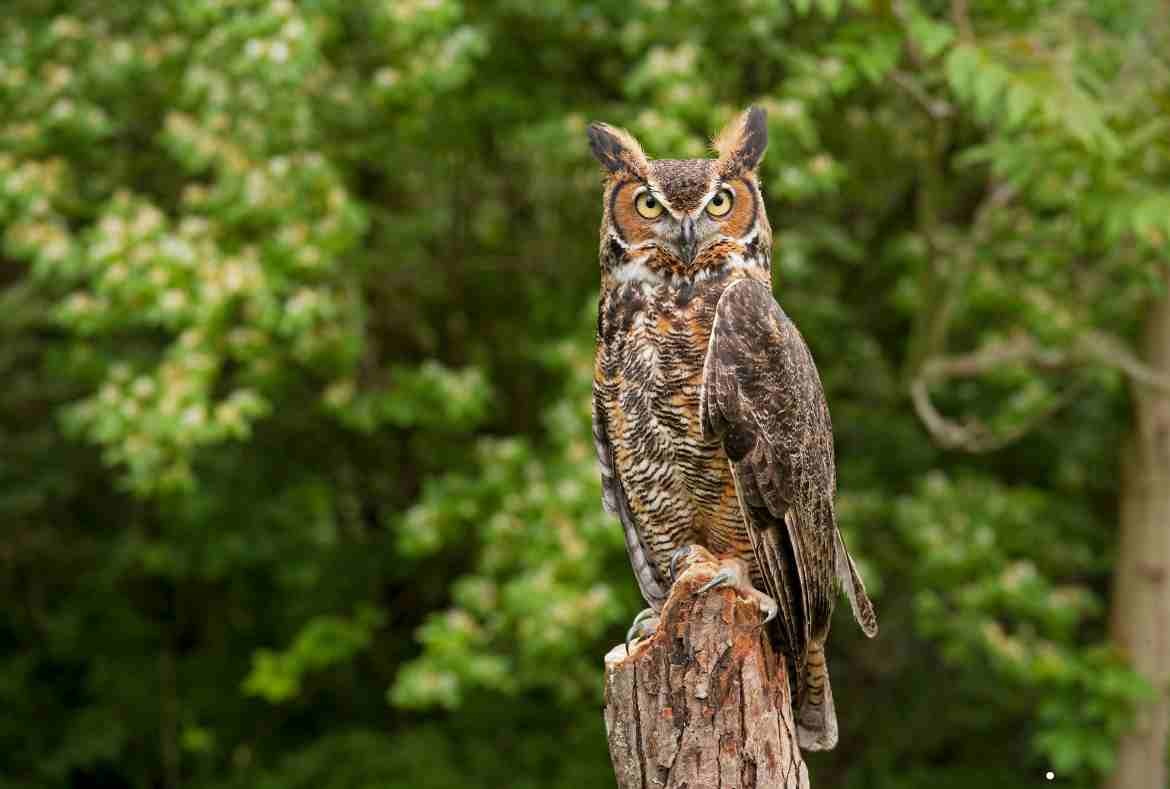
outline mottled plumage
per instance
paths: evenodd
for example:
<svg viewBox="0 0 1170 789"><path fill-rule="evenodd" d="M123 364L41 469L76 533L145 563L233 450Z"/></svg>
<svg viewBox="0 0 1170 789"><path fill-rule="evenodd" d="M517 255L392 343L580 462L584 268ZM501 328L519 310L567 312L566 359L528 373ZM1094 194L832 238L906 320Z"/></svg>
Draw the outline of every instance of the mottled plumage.
<svg viewBox="0 0 1170 789"><path fill-rule="evenodd" d="M606 509L620 516L635 577L648 604L659 611L669 591L671 555L679 548L698 543L718 556L741 558L751 567L751 584L775 599L779 606L774 632L794 662L799 709L797 721L803 748L833 748L838 733L823 652L836 593L843 588L866 635L876 634L876 615L835 524L834 501L836 482L830 417L817 371L803 338L772 297L770 267L771 233L755 173L767 143L763 111L753 108L736 119L716 140L717 160L648 160L633 136L599 123L589 127L590 145L607 172L601 234L601 280L593 402L594 428Z"/></svg>

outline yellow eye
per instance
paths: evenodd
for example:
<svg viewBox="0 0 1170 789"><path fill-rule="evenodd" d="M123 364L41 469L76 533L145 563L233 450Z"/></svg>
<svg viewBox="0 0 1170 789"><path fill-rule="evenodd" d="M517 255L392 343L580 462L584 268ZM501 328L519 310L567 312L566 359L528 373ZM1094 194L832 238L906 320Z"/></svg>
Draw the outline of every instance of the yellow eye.
<svg viewBox="0 0 1170 789"><path fill-rule="evenodd" d="M720 217L727 215L731 209L733 201L733 192L729 189L723 189L716 194L708 203L706 207L707 212L713 216Z"/></svg>
<svg viewBox="0 0 1170 789"><path fill-rule="evenodd" d="M648 219L652 219L656 218L662 214L664 209L661 203L649 192L642 192L637 195L635 202L635 207L638 213L643 217Z"/></svg>

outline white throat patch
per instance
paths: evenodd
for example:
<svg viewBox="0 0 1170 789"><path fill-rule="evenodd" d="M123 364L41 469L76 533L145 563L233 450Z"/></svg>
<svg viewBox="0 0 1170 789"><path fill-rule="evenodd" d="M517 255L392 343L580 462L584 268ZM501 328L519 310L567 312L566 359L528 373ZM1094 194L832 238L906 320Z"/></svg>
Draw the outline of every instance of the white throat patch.
<svg viewBox="0 0 1170 789"><path fill-rule="evenodd" d="M629 283L633 282L654 285L662 285L665 281L662 275L650 269L645 262L647 254L636 256L614 268L612 274L615 280L620 283Z"/></svg>

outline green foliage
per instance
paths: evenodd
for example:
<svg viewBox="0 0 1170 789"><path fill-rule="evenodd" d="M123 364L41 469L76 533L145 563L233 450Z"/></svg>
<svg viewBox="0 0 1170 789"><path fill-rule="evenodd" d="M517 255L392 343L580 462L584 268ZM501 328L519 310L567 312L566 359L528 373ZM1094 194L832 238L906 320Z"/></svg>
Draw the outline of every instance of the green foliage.
<svg viewBox="0 0 1170 789"><path fill-rule="evenodd" d="M1097 785L1145 686L1107 646L1104 628L1117 514L1117 450L1129 420L1119 364L1151 299L1162 297L1170 219L1166 30L1156 4L1067 2L962 3L795 0L580 2L573 0L159 0L8 0L0 30L0 518L5 523L0 628L0 786L603 786L610 779L600 715L601 658L640 606L617 523L603 512L588 419L600 182L583 134L594 117L630 127L653 156L703 156L708 136L750 101L768 108L771 143L762 170L775 238L776 295L812 344L834 410L842 526L879 605L882 637L863 644L843 617L830 644L843 744L811 760L814 786L1032 786L1050 768L1069 786ZM931 438L922 400L959 440Z"/></svg>
<svg viewBox="0 0 1170 789"><path fill-rule="evenodd" d="M436 480L406 514L400 530L404 552L432 552L470 541L482 547L470 571L452 580L452 609L431 615L417 633L424 653L402 670L390 698L400 705L456 707L471 689L486 689L512 692L542 690L556 695L564 705L585 701L601 703L596 646L620 627L634 604L628 584L615 583L626 550L621 532L597 506L601 494L589 422L591 360L585 343L560 343L544 352L545 361L562 367L568 379L567 391L545 415L545 444L537 447L520 440L484 439L473 475L459 473Z"/></svg>
<svg viewBox="0 0 1170 789"><path fill-rule="evenodd" d="M348 661L371 645L373 632L385 625L385 614L365 605L351 620L333 616L320 616L309 621L302 629L288 649L279 653L266 649L259 650L253 654L253 668L242 685L246 694L259 696L272 703L286 701L299 695L302 690L302 677L309 671L326 669L332 665Z"/></svg>
<svg viewBox="0 0 1170 789"><path fill-rule="evenodd" d="M896 521L908 544L914 545L921 560L915 568L915 617L921 632L939 641L944 659L957 665L985 662L992 666L1017 703L1037 710L1036 748L1062 776L1106 772L1113 766L1111 743L1125 728L1133 716L1133 705L1152 690L1107 648L1085 648L1076 635L1102 614L1100 600L1089 587L1074 583L1056 583L1054 579L1089 577L1101 562L1089 544L1062 540L1063 535L1085 533L1091 525L1080 511L1038 489L1025 489L974 477L955 481L935 472L925 478L919 491L901 500Z"/></svg>

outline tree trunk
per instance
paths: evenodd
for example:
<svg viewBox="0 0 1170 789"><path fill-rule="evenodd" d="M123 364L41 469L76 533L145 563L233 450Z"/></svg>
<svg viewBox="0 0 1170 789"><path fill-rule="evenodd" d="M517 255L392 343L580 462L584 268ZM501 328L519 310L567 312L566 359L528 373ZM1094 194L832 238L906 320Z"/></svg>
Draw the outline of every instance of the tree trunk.
<svg viewBox="0 0 1170 789"><path fill-rule="evenodd" d="M1134 415L1132 433L1122 461L1122 484L1120 510L1121 532L1110 625L1112 637L1133 665L1156 688L1157 696L1139 709L1135 728L1121 739L1116 770L1107 785L1110 789L1164 789L1167 785L1167 739L1170 732L1170 704L1166 693L1170 682L1170 585L1166 576L1170 568L1170 397L1135 383L1133 393ZM1162 300L1153 306L1145 327L1144 356L1149 366L1159 374L1170 375L1170 301Z"/></svg>
<svg viewBox="0 0 1170 789"><path fill-rule="evenodd" d="M758 605L729 586L699 594L696 590L719 570L716 563L693 563L675 584L663 610L661 623L653 637L637 643L629 656L623 643L606 656L605 719L611 755L619 789L656 789L664 787L702 789L808 789L808 775L797 744L786 661L773 650L761 626L762 617Z"/></svg>

